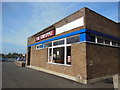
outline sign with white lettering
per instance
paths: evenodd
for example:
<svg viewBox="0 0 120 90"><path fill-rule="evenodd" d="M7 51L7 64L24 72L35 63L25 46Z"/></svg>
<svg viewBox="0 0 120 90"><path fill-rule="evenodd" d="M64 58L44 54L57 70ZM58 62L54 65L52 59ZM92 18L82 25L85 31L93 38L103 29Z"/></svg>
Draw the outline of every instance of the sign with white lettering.
<svg viewBox="0 0 120 90"><path fill-rule="evenodd" d="M36 36L35 41L38 41L52 36L55 35L55 30L51 30L53 31L50 31L37 37Z"/></svg>

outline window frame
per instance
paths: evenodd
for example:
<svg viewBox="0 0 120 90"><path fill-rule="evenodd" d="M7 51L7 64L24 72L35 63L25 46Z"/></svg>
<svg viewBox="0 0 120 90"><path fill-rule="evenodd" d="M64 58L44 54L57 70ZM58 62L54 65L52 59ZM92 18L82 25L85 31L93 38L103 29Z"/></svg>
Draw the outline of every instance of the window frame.
<svg viewBox="0 0 120 90"><path fill-rule="evenodd" d="M66 37L66 45L67 43L67 38L76 37L74 36L79 36L79 41L80 43L80 34L77 34L72 36ZM71 43L69 44L73 44L75 43ZM78 42L74 42L77 43L78 43Z"/></svg>
<svg viewBox="0 0 120 90"><path fill-rule="evenodd" d="M92 34L88 34L91 35L95 36L95 42L90 41L86 41L88 42L96 44L104 45L109 46L115 47L120 47L120 46L118 46L118 43L120 43L119 41L115 40L112 40L108 38L103 37L96 35ZM98 37L102 38L103 39L103 43L98 43ZM109 40L110 42L110 44L106 44L105 41L105 40ZM112 42L115 41L116 43L116 45L112 45Z"/></svg>
<svg viewBox="0 0 120 90"><path fill-rule="evenodd" d="M52 41L52 47L49 47L48 48L48 63L53 64L63 65L68 66L72 66L68 64L67 64L66 60L67 52L67 46L71 46L71 44L66 44L66 38L63 38L63 39L59 39L59 40ZM53 60L53 49L55 48L59 48L60 47L64 47L64 64L58 63L54 63ZM53 42L61 40L63 40L64 39L64 43L63 45L59 45L53 46ZM52 62L50 62L49 57L49 52L50 48L52 49Z"/></svg>
<svg viewBox="0 0 120 90"><path fill-rule="evenodd" d="M39 44L37 45L36 45L36 50L43 49L43 47L39 48L37 48L37 46L39 46L43 44Z"/></svg>
<svg viewBox="0 0 120 90"><path fill-rule="evenodd" d="M118 40L117 45L119 48L120 46L120 42Z"/></svg>
<svg viewBox="0 0 120 90"><path fill-rule="evenodd" d="M61 44L60 46L64 45L65 43L65 38L61 38L63 39L60 39L52 41L53 42L52 46L54 47L59 46L59 45L53 45L55 41L56 42L59 41L64 40L64 44Z"/></svg>
<svg viewBox="0 0 120 90"><path fill-rule="evenodd" d="M117 48L118 44L116 40L112 40L112 46L116 46ZM113 45L113 42L115 42L115 45Z"/></svg>
<svg viewBox="0 0 120 90"><path fill-rule="evenodd" d="M79 42L78 42L67 44L67 39L68 37L60 39L53 41L52 42L52 46L53 47L48 47L48 59L47 63L52 64L62 65L67 66L71 66L71 64L67 64L67 59L66 61L67 57L66 59L67 55L67 47L73 45L71 44L80 43L80 40L79 41ZM58 63L54 63L52 60L50 63L49 56L49 52L50 48L52 49L51 53L52 51L52 59L53 61L53 49L55 48L59 48L60 47L64 47L64 64ZM64 44L60 45L57 45L53 46L53 43L57 41L61 41L59 40L64 40ZM69 39L70 37L79 36L80 39L80 35L81 34L77 34L77 35L70 36Z"/></svg>
<svg viewBox="0 0 120 90"><path fill-rule="evenodd" d="M104 38L104 44L107 45L111 45L111 40L107 38ZM109 42L109 44L107 44L105 40L108 40Z"/></svg>
<svg viewBox="0 0 120 90"><path fill-rule="evenodd" d="M50 43L52 43L52 41L44 43L44 48L48 48L50 47L45 47L45 44ZM51 47L52 47L52 46L51 45Z"/></svg>
<svg viewBox="0 0 120 90"><path fill-rule="evenodd" d="M97 43L100 44L104 44L105 46L105 38L100 36L96 36L97 38ZM103 39L103 43L99 43L98 38Z"/></svg>

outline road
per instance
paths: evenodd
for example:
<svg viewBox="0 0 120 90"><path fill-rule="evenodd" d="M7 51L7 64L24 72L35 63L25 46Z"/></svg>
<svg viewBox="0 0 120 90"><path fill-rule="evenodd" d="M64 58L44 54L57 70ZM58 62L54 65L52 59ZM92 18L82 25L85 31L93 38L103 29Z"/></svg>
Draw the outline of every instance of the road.
<svg viewBox="0 0 120 90"><path fill-rule="evenodd" d="M20 67L15 65L14 62L3 62L2 67L2 87L5 88L113 88L113 85L111 81L110 80L106 80L91 84L85 85L79 83L63 78L50 74L35 70L24 67Z"/></svg>

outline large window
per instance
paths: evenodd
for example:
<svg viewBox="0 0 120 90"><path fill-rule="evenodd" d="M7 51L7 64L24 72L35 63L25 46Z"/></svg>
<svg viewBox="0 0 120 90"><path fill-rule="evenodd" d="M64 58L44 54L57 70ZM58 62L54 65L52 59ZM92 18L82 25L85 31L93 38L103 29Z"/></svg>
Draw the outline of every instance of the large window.
<svg viewBox="0 0 120 90"><path fill-rule="evenodd" d="M50 43L46 43L45 42L44 47L48 47L48 62L51 63L56 64L69 65L67 66L71 65L71 44L74 43L79 42L80 41L80 37L79 36L81 35L75 35L73 36L61 39L54 41L53 41Z"/></svg>
<svg viewBox="0 0 120 90"><path fill-rule="evenodd" d="M79 35L77 35L67 38L62 39L54 41L53 41L51 45L53 46L49 47L48 48L48 58L49 56L48 61L49 63L60 64L67 65L71 65L71 44L77 42L79 42L79 39L78 39ZM76 38L77 40L75 40Z"/></svg>
<svg viewBox="0 0 120 90"><path fill-rule="evenodd" d="M71 65L71 46L63 46L65 47L61 47L49 48L48 49L49 53L48 51L49 55L49 57L48 55L49 59L48 62L52 63L61 64L67 65Z"/></svg>

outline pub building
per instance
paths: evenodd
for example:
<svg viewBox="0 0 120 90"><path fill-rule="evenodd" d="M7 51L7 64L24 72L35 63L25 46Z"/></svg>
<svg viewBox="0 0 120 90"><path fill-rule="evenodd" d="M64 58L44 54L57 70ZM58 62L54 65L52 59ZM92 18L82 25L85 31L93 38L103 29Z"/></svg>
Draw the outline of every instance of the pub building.
<svg viewBox="0 0 120 90"><path fill-rule="evenodd" d="M120 32L118 32L118 23L115 22L91 10L85 7L70 15L57 22L50 26L29 37L28 36L27 47L27 54L26 63L28 68L32 68L38 70L52 74L65 78L85 84L105 79L110 78L114 75L118 73L118 61L119 57L118 53L120 52Z"/></svg>

